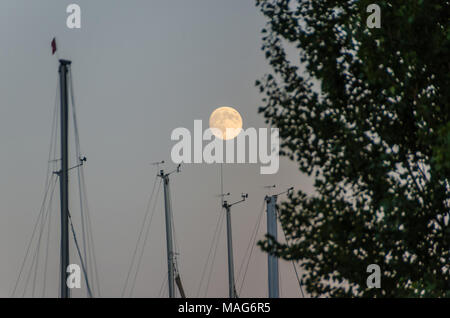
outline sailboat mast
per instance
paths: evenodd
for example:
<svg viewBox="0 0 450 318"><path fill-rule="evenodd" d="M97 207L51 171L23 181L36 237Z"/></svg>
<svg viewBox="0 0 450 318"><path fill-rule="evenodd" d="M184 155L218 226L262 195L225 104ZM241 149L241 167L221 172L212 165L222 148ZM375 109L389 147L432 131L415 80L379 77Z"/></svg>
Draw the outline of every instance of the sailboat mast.
<svg viewBox="0 0 450 318"><path fill-rule="evenodd" d="M235 285L234 268L233 246L232 243L232 234L231 211L231 207L237 204L244 202L248 198L248 194L243 193L241 196L242 199L236 202L230 204L226 201L224 201L222 206L225 210L226 214L227 239L228 259L228 267L229 289L229 298L236 298L238 297Z"/></svg>
<svg viewBox="0 0 450 318"><path fill-rule="evenodd" d="M228 201L224 201L223 205L226 211L226 218L227 238L228 260L228 267L229 289L229 298L235 298L237 297L236 292L234 274L234 264L233 251L232 240L231 217L231 212L230 210L231 206L226 202Z"/></svg>
<svg viewBox="0 0 450 318"><path fill-rule="evenodd" d="M61 218L61 235L60 258L60 298L70 298L70 290L67 285L67 268L69 265L69 226L68 222L69 214L69 194L68 189L69 185L68 174L69 166L68 149L68 127L69 123L68 96L68 87L67 82L68 76L68 70L71 64L71 61L65 60L60 60L59 70L60 84L60 97L61 103L60 107L61 133L61 169L59 173L60 185L60 196Z"/></svg>
<svg viewBox="0 0 450 318"><path fill-rule="evenodd" d="M268 257L268 282L269 298L279 298L279 287L278 264L278 258L273 255L272 256L269 252ZM275 239L275 242L277 239L277 223L276 204L277 198L276 194L271 196L266 196L267 212L267 233Z"/></svg>
<svg viewBox="0 0 450 318"><path fill-rule="evenodd" d="M160 170L160 177L162 178L164 185L165 216L166 230L167 252L168 276L169 298L175 298L174 291L174 260L173 241L172 232L173 234L172 225L172 214L170 197L169 174L164 174L164 170Z"/></svg>

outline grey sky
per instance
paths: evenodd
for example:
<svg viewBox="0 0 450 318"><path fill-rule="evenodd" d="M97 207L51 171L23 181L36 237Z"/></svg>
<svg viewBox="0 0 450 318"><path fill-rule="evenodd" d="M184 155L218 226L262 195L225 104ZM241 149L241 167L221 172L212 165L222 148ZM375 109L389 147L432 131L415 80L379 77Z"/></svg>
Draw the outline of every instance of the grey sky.
<svg viewBox="0 0 450 318"><path fill-rule="evenodd" d="M57 58L51 55L50 40L57 36L60 57L72 60L81 144L88 161L85 169L103 296L120 296L156 171L149 163L160 160L170 161L171 131L179 126L193 129L194 119L202 119L206 129L211 112L218 106L233 106L241 113L245 127L265 127L262 116L256 113L261 97L253 82L269 70L261 50L260 31L266 23L251 0L228 0L56 1L2 0L0 4L0 142L2 149L0 177L0 296L9 296L18 271L42 198L57 77ZM219 165L184 165L183 172L172 179L172 196L181 274L188 296L195 296L219 211ZM224 189L238 199L241 192L249 192L249 201L237 207L232 211L236 274L240 266L266 191L263 186L276 183L280 190L292 185L307 191L312 187L291 162L281 159L279 173L275 175L259 175L259 165L224 165ZM161 194L134 296L156 297L166 272L162 200ZM266 255L255 248L241 297L265 297L267 293ZM227 297L226 240L223 230L208 294L209 297ZM298 297L299 289L290 263L281 262L281 296ZM80 4L82 11L82 30L69 30L66 26L66 6L71 3ZM49 279L49 290L55 290L58 276L55 263ZM56 261L58 243L54 240L51 260ZM263 235L266 224L264 215L259 236Z"/></svg>

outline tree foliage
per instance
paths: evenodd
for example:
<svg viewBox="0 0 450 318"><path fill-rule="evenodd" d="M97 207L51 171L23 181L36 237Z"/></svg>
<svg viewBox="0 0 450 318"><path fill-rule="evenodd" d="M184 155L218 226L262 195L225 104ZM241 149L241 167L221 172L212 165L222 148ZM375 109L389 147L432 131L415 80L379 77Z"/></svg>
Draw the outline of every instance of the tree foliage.
<svg viewBox="0 0 450 318"><path fill-rule="evenodd" d="M314 194L308 194L300 190L280 205L280 219L290 245L283 244L269 237L260 244L264 250L289 260L298 260L306 271L302 279L311 296L342 296L387 297L433 296L450 297L450 230L449 226L450 186L450 2L441 0L378 1L284 0L257 0L256 4L268 21L263 33L263 51L273 71L256 82L264 98L260 111L271 125L279 128L282 141L282 154L297 162L300 171L314 178ZM381 28L367 28L367 5L375 2L381 7ZM368 289L366 268L370 263L381 266L381 288Z"/></svg>

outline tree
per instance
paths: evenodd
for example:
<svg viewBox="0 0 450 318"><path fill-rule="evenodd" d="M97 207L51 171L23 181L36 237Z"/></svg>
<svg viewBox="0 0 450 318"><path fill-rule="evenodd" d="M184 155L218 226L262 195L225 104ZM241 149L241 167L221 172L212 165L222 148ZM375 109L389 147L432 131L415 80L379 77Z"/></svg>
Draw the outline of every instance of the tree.
<svg viewBox="0 0 450 318"><path fill-rule="evenodd" d="M450 140L450 2L441 0L376 1L381 10L381 28L367 28L368 6L374 1L290 0L257 0L256 4L268 21L263 33L263 50L272 70L256 83L264 97L260 111L271 125L280 128L281 154L297 162L300 171L314 178L315 193L311 196L300 190L280 205L280 219L290 245L284 244L269 237L259 243L264 250L287 260L298 260L305 270L302 280L311 296L334 296L390 297L431 296L450 297L450 230L449 226L450 196L449 176ZM378 264L381 269L381 288L367 288L368 264Z"/></svg>

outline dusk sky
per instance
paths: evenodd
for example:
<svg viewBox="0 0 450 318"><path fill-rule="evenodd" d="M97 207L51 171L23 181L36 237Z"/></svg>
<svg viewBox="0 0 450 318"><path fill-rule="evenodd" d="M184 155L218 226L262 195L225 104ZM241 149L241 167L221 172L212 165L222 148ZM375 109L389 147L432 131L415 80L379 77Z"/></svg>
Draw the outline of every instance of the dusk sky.
<svg viewBox="0 0 450 318"><path fill-rule="evenodd" d="M102 296L120 297L157 170L151 163L165 159L168 171L177 166L171 162L171 132L179 126L194 130L194 120L203 120L204 129L208 127L210 114L219 106L233 106L242 116L244 127L267 128L258 109L263 97L253 83L270 70L261 50L261 30L266 23L252 0L150 0L112 1L2 0L0 5L0 143L2 149L0 175L0 297L10 297L42 201L58 75L58 56L52 56L50 42L54 36L57 40L59 57L72 60L73 81L83 154L88 158L85 171ZM220 166L216 164L185 164L180 174L174 175L171 180L174 220L179 253L179 270L188 296L195 297L220 210ZM254 226L259 216L268 185L277 184L277 192L281 192L292 186L310 193L312 188L310 180L299 172L295 164L281 157L279 173L272 175L260 175L260 164L224 164L224 192L232 192L231 201L239 200L242 191L249 194L248 200L232 209L234 254L236 276L241 265ZM163 199L161 191L133 297L157 297L167 273ZM255 247L240 297L267 297L267 256ZM228 297L227 257L224 222L207 297ZM58 296L59 215L56 208L52 216L53 232L50 248L47 296ZM299 287L291 264L280 260L281 297L301 297ZM66 6L76 2L81 8L81 30L71 30L66 27ZM76 215L77 192L71 190L72 214ZM262 239L266 229L266 217L264 213L258 238ZM71 260L76 263L79 259L72 247ZM76 189L75 173L71 177L71 188ZM74 291L74 297L85 296L85 292ZM56 190L55 201L58 208L59 194ZM240 291L241 279L237 279L237 286Z"/></svg>

